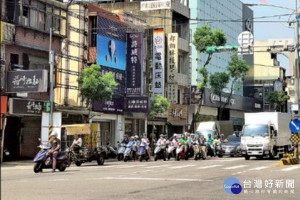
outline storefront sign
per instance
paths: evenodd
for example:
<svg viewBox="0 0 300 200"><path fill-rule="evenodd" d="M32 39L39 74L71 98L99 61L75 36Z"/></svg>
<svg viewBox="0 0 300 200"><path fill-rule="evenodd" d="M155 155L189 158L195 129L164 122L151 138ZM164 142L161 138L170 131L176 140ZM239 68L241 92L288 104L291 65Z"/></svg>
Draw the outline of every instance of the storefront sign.
<svg viewBox="0 0 300 200"><path fill-rule="evenodd" d="M23 70L21 71L8 71L7 74L7 93L28 92L47 92L48 84L48 71L46 70Z"/></svg>
<svg viewBox="0 0 300 200"><path fill-rule="evenodd" d="M134 96L140 96L142 93L143 83L142 85L143 80L142 76L143 70L143 33L128 33L127 36L127 57L126 78L126 92L127 96L133 95Z"/></svg>
<svg viewBox="0 0 300 200"><path fill-rule="evenodd" d="M127 97L126 100L126 111L129 112L146 113L148 113L149 109L149 97Z"/></svg>
<svg viewBox="0 0 300 200"><path fill-rule="evenodd" d="M197 86L191 86L191 95L190 104L196 104L196 105L200 103L200 92Z"/></svg>
<svg viewBox="0 0 300 200"><path fill-rule="evenodd" d="M235 99L231 97L229 101L229 97L223 96L221 97L218 95L211 93L210 98L211 103L220 103L221 100L221 103L225 103L229 102L229 105L234 105L236 104L236 100Z"/></svg>
<svg viewBox="0 0 300 200"><path fill-rule="evenodd" d="M10 114L25 115L38 115L38 116L42 114L42 110L44 102L44 101L31 100L27 99L20 99L13 98L9 99L9 112Z"/></svg>
<svg viewBox="0 0 300 200"><path fill-rule="evenodd" d="M112 72L113 75L116 82L117 82L117 86L115 87L114 96L115 97L119 98L120 97L124 97L125 93L125 71L111 68L107 67L102 67L101 65L101 73L104 74L109 73L107 72Z"/></svg>
<svg viewBox="0 0 300 200"><path fill-rule="evenodd" d="M102 104L96 102L94 104L93 102L92 109L94 111L107 113L118 114L123 114L124 108L124 99L122 98L113 98L113 99Z"/></svg>
<svg viewBox="0 0 300 200"><path fill-rule="evenodd" d="M156 10L167 9L171 9L171 0L159 0L157 1L142 1L140 4L140 10L143 11Z"/></svg>
<svg viewBox="0 0 300 200"><path fill-rule="evenodd" d="M153 81L153 94L155 95L159 95L164 96L164 81L165 73L164 75L165 59L165 53L164 49L165 43L164 33L164 29L160 28L161 29L154 29L153 34Z"/></svg>
<svg viewBox="0 0 300 200"><path fill-rule="evenodd" d="M0 115L3 114L5 114L7 111L7 96L1 96L0 99L0 105L1 103L0 107L1 105L0 110Z"/></svg>
<svg viewBox="0 0 300 200"><path fill-rule="evenodd" d="M167 76L168 88L167 92L168 94L168 100L172 103L177 103L178 86L177 84L178 64L178 33L171 33L169 34L168 35L168 42L167 61Z"/></svg>
<svg viewBox="0 0 300 200"><path fill-rule="evenodd" d="M176 104L172 104L169 109L168 112L168 122L173 123L178 123L183 124L183 125L187 123L187 106L185 105Z"/></svg>

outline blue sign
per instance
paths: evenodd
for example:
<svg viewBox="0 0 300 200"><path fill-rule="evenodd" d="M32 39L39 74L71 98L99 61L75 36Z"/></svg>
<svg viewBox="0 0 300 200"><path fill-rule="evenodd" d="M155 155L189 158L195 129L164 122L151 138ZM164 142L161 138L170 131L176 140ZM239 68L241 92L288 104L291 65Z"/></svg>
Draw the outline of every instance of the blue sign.
<svg viewBox="0 0 300 200"><path fill-rule="evenodd" d="M289 125L289 129L290 129L292 133L297 134L300 132L300 121L297 119L295 119L291 121Z"/></svg>
<svg viewBox="0 0 300 200"><path fill-rule="evenodd" d="M118 41L118 40L106 37L98 34L97 37L97 63L101 66L110 67L112 68L121 70L125 70L126 60L126 46L125 42Z"/></svg>

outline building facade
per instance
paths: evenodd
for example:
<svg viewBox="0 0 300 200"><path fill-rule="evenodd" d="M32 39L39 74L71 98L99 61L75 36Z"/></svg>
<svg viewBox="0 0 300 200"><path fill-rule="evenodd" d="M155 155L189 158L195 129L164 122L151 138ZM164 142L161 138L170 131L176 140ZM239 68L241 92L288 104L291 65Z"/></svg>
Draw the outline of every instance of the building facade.
<svg viewBox="0 0 300 200"><path fill-rule="evenodd" d="M149 134L153 132L158 136L159 133L167 133L170 135L175 132L182 133L187 130L187 107L189 100L190 73L189 54L189 18L190 14L188 6L188 1L171 0L169 1L120 1L113 3L108 2L99 4L100 7L113 12L115 10L123 9L125 12L130 13L136 17L141 17L145 19L147 26L145 33L147 39L145 55L145 72L144 93L146 96L161 95L166 97L171 103L170 110L166 113L148 121L146 130Z"/></svg>

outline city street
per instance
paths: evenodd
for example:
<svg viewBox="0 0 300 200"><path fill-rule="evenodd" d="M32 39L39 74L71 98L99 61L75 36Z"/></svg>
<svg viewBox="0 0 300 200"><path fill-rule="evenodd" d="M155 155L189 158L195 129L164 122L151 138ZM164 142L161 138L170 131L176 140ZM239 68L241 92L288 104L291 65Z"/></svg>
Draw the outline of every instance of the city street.
<svg viewBox="0 0 300 200"><path fill-rule="evenodd" d="M28 199L32 200L37 199L103 199L107 200L114 199L212 199L255 199L274 200L278 199L291 200L299 199L300 183L300 165L278 166L279 160L257 160L253 158L249 161L245 161L244 158L236 158L226 157L224 158L210 158L206 160L195 161L193 160L186 161L182 160L178 162L171 159L171 161L131 162L126 163L124 162L110 161L106 162L104 166L98 166L94 163L83 164L80 168L73 165L64 172L59 172L53 173L49 170L44 170L43 173L35 174L32 169L33 165L29 163L19 164L4 164L1 169L1 178L2 186L1 191L2 199L8 200L19 199ZM234 177L238 179L243 189L241 193L237 195L229 194L224 191L223 186L224 180L229 177ZM294 187L286 188L286 180L295 180ZM265 180L273 180L273 185L265 190ZM259 186L253 183L258 180L262 180L262 188L254 188ZM251 181L250 185L244 185L244 181ZM274 183L282 181L282 185ZM244 188L249 186L252 188Z"/></svg>

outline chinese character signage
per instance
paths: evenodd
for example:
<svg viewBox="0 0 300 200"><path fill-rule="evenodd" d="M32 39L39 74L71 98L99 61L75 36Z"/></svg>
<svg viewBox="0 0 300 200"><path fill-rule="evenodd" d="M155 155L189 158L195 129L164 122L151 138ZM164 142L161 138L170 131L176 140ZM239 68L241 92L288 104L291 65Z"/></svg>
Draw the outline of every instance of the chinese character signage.
<svg viewBox="0 0 300 200"><path fill-rule="evenodd" d="M46 70L23 70L21 71L8 71L7 74L7 93L28 92L47 92L48 82L48 71Z"/></svg>
<svg viewBox="0 0 300 200"><path fill-rule="evenodd" d="M168 95L168 99L170 103L177 103L178 95L178 86L179 85L175 84L168 83L167 90Z"/></svg>
<svg viewBox="0 0 300 200"><path fill-rule="evenodd" d="M126 78L126 94L129 96L140 96L142 93L143 83L142 85L143 65L143 33L128 33L127 36L127 57Z"/></svg>
<svg viewBox="0 0 300 200"><path fill-rule="evenodd" d="M127 97L126 100L126 111L129 112L146 113L148 113L149 105L149 98L147 97Z"/></svg>
<svg viewBox="0 0 300 200"><path fill-rule="evenodd" d="M168 63L167 70L167 82L170 83L175 83L177 82L178 64L178 33L172 33L168 34L168 42L167 63Z"/></svg>
<svg viewBox="0 0 300 200"><path fill-rule="evenodd" d="M125 70L126 60L125 61L126 51L126 27L123 23L119 23L108 19L104 17L98 16L97 39L97 64L108 67L121 70Z"/></svg>
<svg viewBox="0 0 300 200"><path fill-rule="evenodd" d="M161 29L154 29L153 34L153 82L153 94L155 95L159 95L164 96L164 77L165 57L165 50L164 46L165 44L164 31L161 27Z"/></svg>
<svg viewBox="0 0 300 200"><path fill-rule="evenodd" d="M125 93L125 71L111 68L107 67L102 67L101 65L101 72L102 74L106 74L106 73L110 72L112 73L117 84L116 88L115 86L114 97L123 97Z"/></svg>
<svg viewBox="0 0 300 200"><path fill-rule="evenodd" d="M33 100L25 99L20 99L12 98L10 99L9 100L9 112L10 114L29 115L41 115L44 102L42 101Z"/></svg>
<svg viewBox="0 0 300 200"><path fill-rule="evenodd" d="M171 9L171 0L159 0L157 1L144 1L140 2L140 10L143 11L156 10L167 9Z"/></svg>
<svg viewBox="0 0 300 200"><path fill-rule="evenodd" d="M123 114L124 108L124 99L122 98L114 98L111 100L101 104L97 102L93 103L92 108L93 111L109 113L116 114Z"/></svg>

